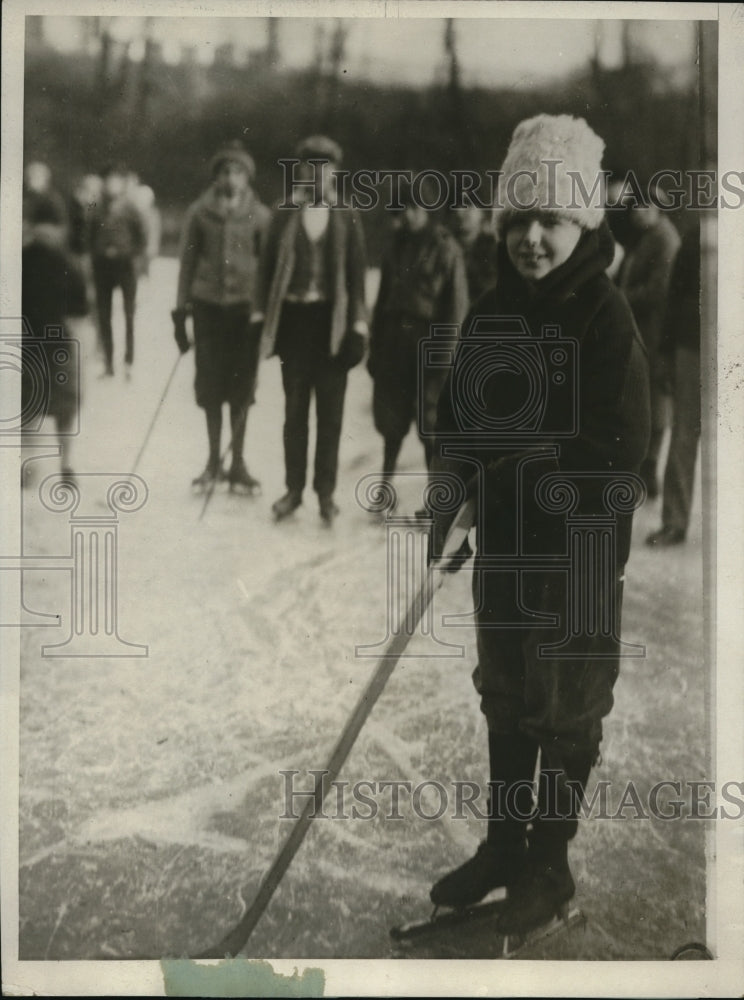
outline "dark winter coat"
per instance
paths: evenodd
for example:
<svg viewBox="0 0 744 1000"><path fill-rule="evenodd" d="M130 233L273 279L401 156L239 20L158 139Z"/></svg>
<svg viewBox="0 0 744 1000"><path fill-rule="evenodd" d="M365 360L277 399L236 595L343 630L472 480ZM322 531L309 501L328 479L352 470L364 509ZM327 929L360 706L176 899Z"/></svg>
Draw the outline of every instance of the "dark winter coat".
<svg viewBox="0 0 744 1000"><path fill-rule="evenodd" d="M181 247L177 305L182 308L196 300L214 305L229 306L253 301L258 262L270 212L250 190L236 209L226 212L213 188L209 188L188 210L185 220Z"/></svg>
<svg viewBox="0 0 744 1000"><path fill-rule="evenodd" d="M604 273L614 251L612 238L605 224L598 232L584 233L571 258L530 290L501 248L498 285L475 305L465 322L455 363L442 392L438 410L436 472L448 472L475 483L479 498L474 592L477 612L479 665L474 676L491 729L508 733L520 728L557 753L596 752L601 736L601 718L610 710L617 671L622 570L630 549L632 508L619 513L612 503L628 499L624 476L637 472L646 450L649 432L649 395L647 358L627 302ZM541 648L564 638L577 584L588 584L598 566L599 550L589 551L579 579L568 580L569 530L581 517L601 531L610 519L610 572L613 582L594 609L600 617L617 614L615 635L589 637L591 657L552 656ZM436 517L433 545L437 552L451 514ZM529 332L519 333L520 319ZM489 569L489 558L499 567Z"/></svg>
<svg viewBox="0 0 744 1000"><path fill-rule="evenodd" d="M340 208L330 208L327 245L329 282L332 290L331 309L330 355L337 356L346 332L366 321L365 288L366 256L364 237L360 218L353 210ZM282 308L291 280L295 261L295 248L301 222L301 210L276 208L274 212L261 256L257 279L254 312L263 314L262 356L268 357L276 353L276 340Z"/></svg>
<svg viewBox="0 0 744 1000"><path fill-rule="evenodd" d="M680 246L680 237L672 222L661 214L657 223L651 228L642 233L626 254L619 277L619 284L630 304L635 319L650 357L656 352L661 338L669 283L675 258Z"/></svg>
<svg viewBox="0 0 744 1000"><path fill-rule="evenodd" d="M677 347L685 347L695 351L700 351L700 300L701 284L700 271L701 265L700 232L699 225L694 223L682 239L682 243L674 265L670 281L667 305L660 349L664 354L672 354Z"/></svg>
<svg viewBox="0 0 744 1000"><path fill-rule="evenodd" d="M36 238L24 248L22 256L22 310L26 325L23 336L22 357L22 404L25 417L48 415L61 419L73 417L79 402L79 345L66 343L70 337L64 323L68 318L85 316L88 311L85 282L82 274L69 255L60 249Z"/></svg>
<svg viewBox="0 0 744 1000"><path fill-rule="evenodd" d="M492 232L481 231L471 243L462 246L465 263L469 300L471 305L496 283L498 246L497 240Z"/></svg>
<svg viewBox="0 0 744 1000"><path fill-rule="evenodd" d="M89 242L92 259L101 258L112 260L131 259L137 258L145 252L147 241L147 235L144 223L138 210L124 196L113 199L104 198L91 213L89 224Z"/></svg>
<svg viewBox="0 0 744 1000"><path fill-rule="evenodd" d="M383 263L380 285L372 325L372 351L374 352L375 337L386 323L387 317L405 317L440 324L460 324L468 309L468 292L462 251L453 235L443 226L432 224L417 232L409 232L404 227L397 231Z"/></svg>

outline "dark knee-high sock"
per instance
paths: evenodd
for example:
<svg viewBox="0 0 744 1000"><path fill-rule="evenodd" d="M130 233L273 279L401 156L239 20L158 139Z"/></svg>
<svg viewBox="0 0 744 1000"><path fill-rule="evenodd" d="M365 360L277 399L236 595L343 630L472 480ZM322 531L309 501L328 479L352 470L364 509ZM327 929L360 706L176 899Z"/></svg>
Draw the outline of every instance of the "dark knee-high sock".
<svg viewBox="0 0 744 1000"><path fill-rule="evenodd" d="M396 438L385 438L384 445L383 470L383 477L389 481L392 477L396 468L398 458L402 444L402 439Z"/></svg>
<svg viewBox="0 0 744 1000"><path fill-rule="evenodd" d="M221 431L222 425L222 409L220 405L215 407L210 407L206 409L206 417L209 448L209 458L208 463L209 467L216 470L219 466L220 458Z"/></svg>
<svg viewBox="0 0 744 1000"><path fill-rule="evenodd" d="M230 410L232 438L232 462L233 466L239 465L242 461L247 421L247 407L231 406Z"/></svg>
<svg viewBox="0 0 744 1000"><path fill-rule="evenodd" d="M506 735L489 732L490 788L490 817L488 825L488 841L511 846L518 846L524 843L526 826L534 811L533 784L539 744L535 740L521 733Z"/></svg>

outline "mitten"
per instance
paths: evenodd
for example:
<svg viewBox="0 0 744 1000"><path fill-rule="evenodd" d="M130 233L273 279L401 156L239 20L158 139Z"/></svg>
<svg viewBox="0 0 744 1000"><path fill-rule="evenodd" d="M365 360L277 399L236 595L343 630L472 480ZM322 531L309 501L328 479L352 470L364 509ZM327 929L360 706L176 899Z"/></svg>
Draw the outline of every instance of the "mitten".
<svg viewBox="0 0 744 1000"><path fill-rule="evenodd" d="M184 307L179 307L171 311L171 315L174 326L174 336L180 352L183 354L187 353L190 348L191 344L188 338L186 328L186 320L188 313Z"/></svg>
<svg viewBox="0 0 744 1000"><path fill-rule="evenodd" d="M337 358L339 363L347 370L349 370L357 365L363 360L366 346L366 339L364 335L354 330L349 330L346 334L342 342Z"/></svg>

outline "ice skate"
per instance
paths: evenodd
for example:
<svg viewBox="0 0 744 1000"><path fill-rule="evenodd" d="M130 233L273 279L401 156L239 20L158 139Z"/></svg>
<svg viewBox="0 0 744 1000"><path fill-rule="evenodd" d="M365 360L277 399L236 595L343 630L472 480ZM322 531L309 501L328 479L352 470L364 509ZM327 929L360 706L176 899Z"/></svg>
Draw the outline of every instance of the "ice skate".
<svg viewBox="0 0 744 1000"><path fill-rule="evenodd" d="M302 504L302 495L294 491L288 491L285 495L278 499L272 506L272 512L277 522L285 519L297 509Z"/></svg>
<svg viewBox="0 0 744 1000"><path fill-rule="evenodd" d="M192 480L192 488L196 494L203 493L214 488L217 483L226 480L226 475L220 466L208 463L203 472Z"/></svg>
<svg viewBox="0 0 744 1000"><path fill-rule="evenodd" d="M513 883L520 873L524 857L524 850L507 850L483 840L473 857L435 883L430 892L430 899L435 906L461 909L478 903L495 888L503 888Z"/></svg>
<svg viewBox="0 0 744 1000"><path fill-rule="evenodd" d="M227 476L230 491L241 495L253 497L261 496L261 485L259 481L249 474L244 462L240 461L232 466Z"/></svg>
<svg viewBox="0 0 744 1000"><path fill-rule="evenodd" d="M321 519L326 526L330 527L339 513L339 509L331 496L319 498L319 510Z"/></svg>

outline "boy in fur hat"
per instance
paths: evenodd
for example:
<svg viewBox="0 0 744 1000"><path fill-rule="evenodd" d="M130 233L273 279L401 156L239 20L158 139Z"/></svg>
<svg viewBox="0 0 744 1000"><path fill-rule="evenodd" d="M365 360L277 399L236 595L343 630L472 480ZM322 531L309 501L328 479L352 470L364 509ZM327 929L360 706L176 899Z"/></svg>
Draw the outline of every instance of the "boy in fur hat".
<svg viewBox="0 0 744 1000"><path fill-rule="evenodd" d="M608 498L625 488L643 459L650 431L647 358L627 302L604 272L613 255L613 240L603 215L601 189L593 190L605 144L581 118L540 115L517 126L504 164L495 223L500 242L497 284L467 317L456 357L439 401L434 471L448 471L477 486L479 509L474 580L478 661L473 677L488 724L490 790L487 835L474 857L438 881L430 892L434 904L461 907L477 902L495 887L508 886L508 900L499 922L504 934L522 934L552 919L576 892L568 861L568 844L577 831L577 799L599 754L603 717L610 711L620 658L619 621L624 566L629 554L632 507L608 509ZM588 547L579 582L586 586L592 601L572 603L569 532L612 524L606 550ZM584 630L578 648L569 649L565 637L579 611L611 626ZM435 518L432 553L439 553L448 519ZM539 752L540 762L536 810L532 786ZM593 591L588 582L603 580ZM572 502L560 507L560 495Z"/></svg>
<svg viewBox="0 0 744 1000"><path fill-rule="evenodd" d="M206 469L191 484L197 489L208 489L216 480L228 478L231 490L256 496L261 486L247 470L243 456L248 409L253 404L259 359L259 334L250 325L251 304L261 244L270 213L251 189L255 171L253 159L239 141L221 148L211 160L212 185L189 209L184 226L176 307L172 314L176 341L183 354L191 347L186 332L186 317L192 312L196 359L195 391L197 404L205 410L209 448ZM232 437L230 470L225 474L220 463L223 402L229 402Z"/></svg>

